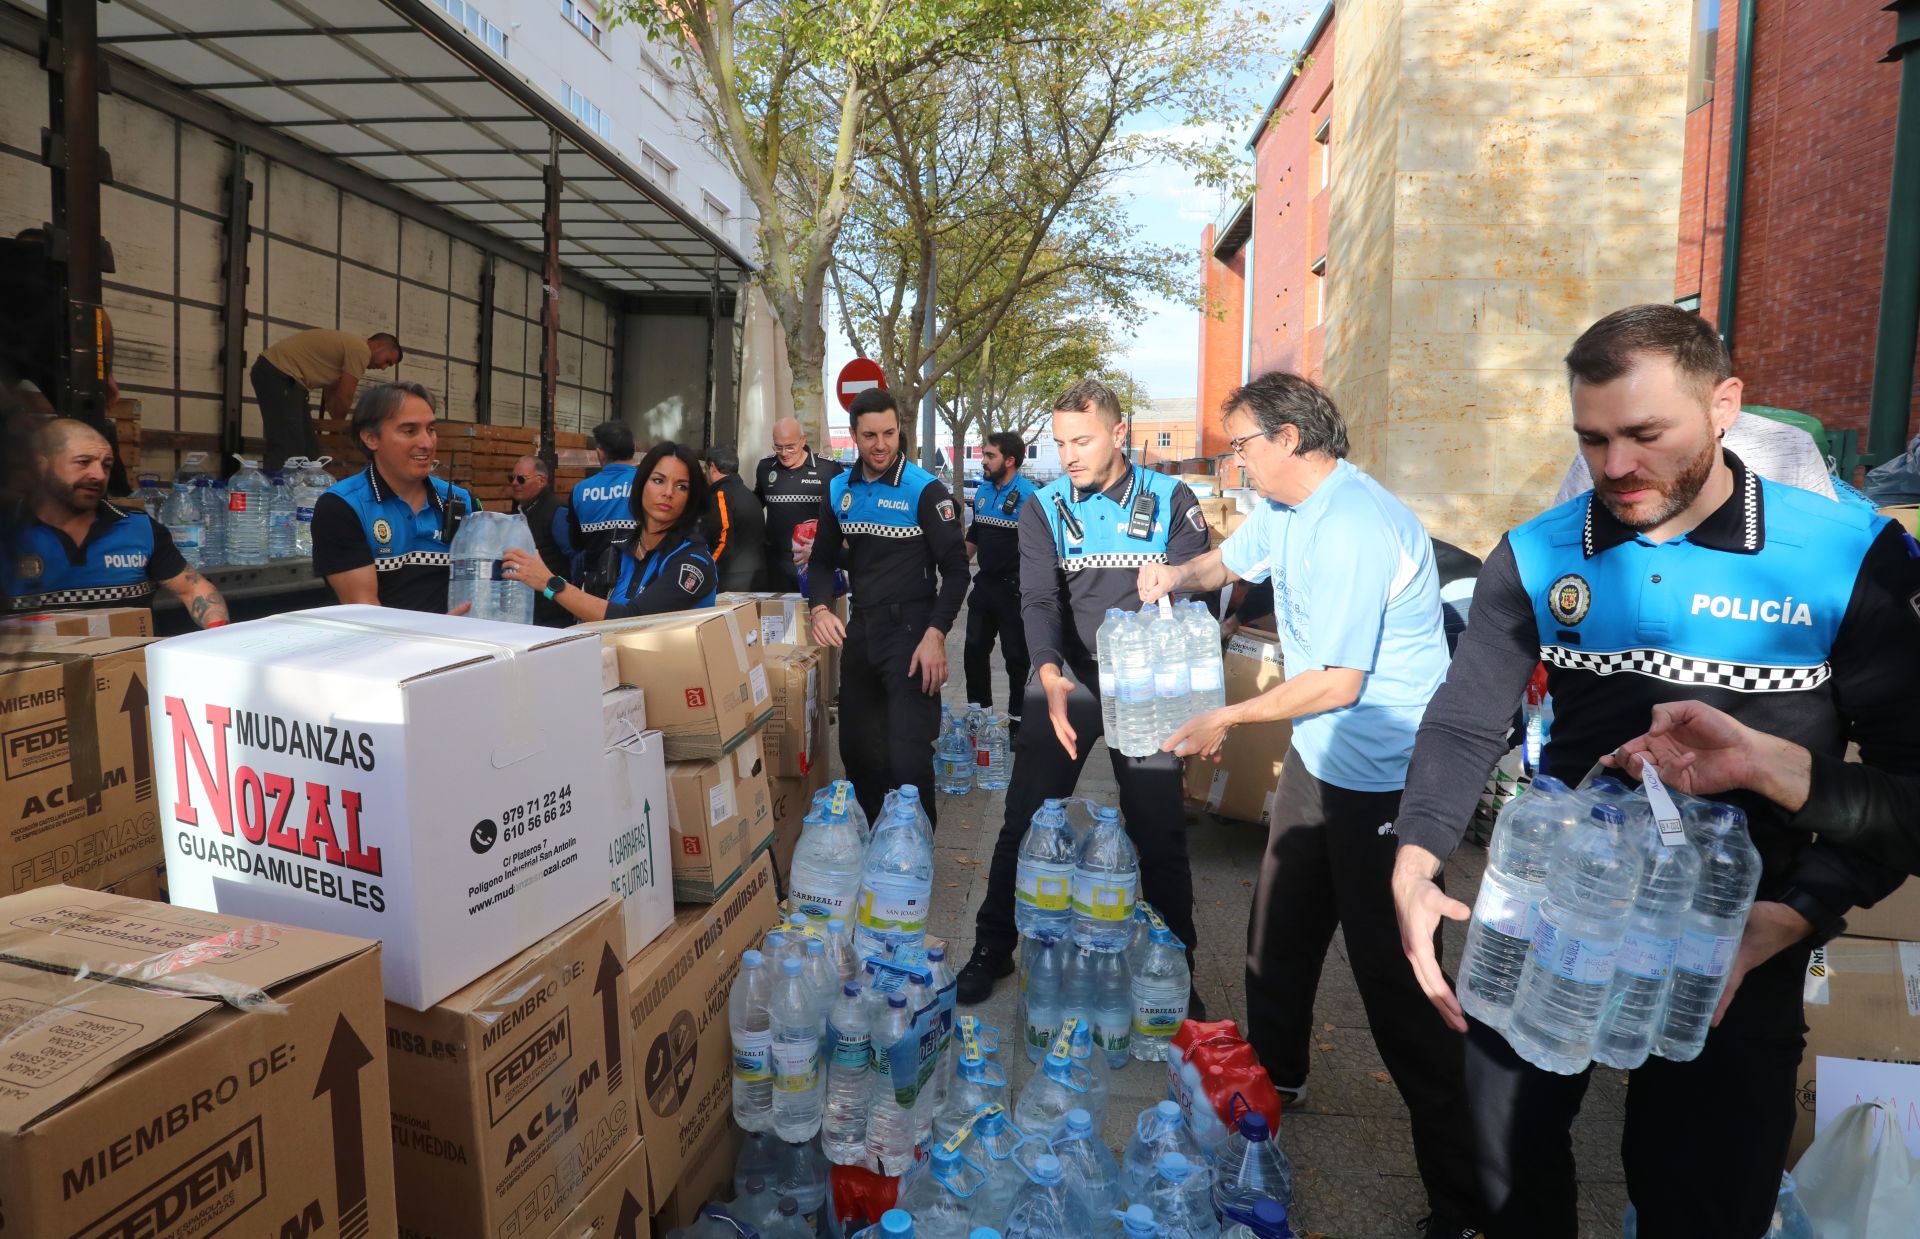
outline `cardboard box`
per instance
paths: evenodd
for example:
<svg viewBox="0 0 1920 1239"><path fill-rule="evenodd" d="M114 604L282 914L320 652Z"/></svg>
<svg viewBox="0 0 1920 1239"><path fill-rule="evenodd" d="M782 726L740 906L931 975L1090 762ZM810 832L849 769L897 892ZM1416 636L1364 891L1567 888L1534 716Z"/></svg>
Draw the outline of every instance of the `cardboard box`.
<svg viewBox="0 0 1920 1239"><path fill-rule="evenodd" d="M548 1239L645 1239L648 1233L649 1195L646 1160L643 1145L638 1145L625 1154L595 1189L565 1219Z"/></svg>
<svg viewBox="0 0 1920 1239"><path fill-rule="evenodd" d="M1834 1111L1854 1101L1862 1081L1877 1095L1894 1098L1912 1145L1920 1119L1920 1093L1913 1088L1914 1064L1920 1063L1920 944L1840 936L1815 952L1809 965L1804 994L1804 1016L1808 1029L1796 1093L1799 1110L1789 1152L1789 1167L1804 1152L1815 1136L1822 1073L1819 1059L1859 1060L1860 1067L1842 1066L1846 1072L1859 1076L1844 1096L1829 1100Z"/></svg>
<svg viewBox="0 0 1920 1239"><path fill-rule="evenodd" d="M157 903L170 903L165 867L162 863L151 868L143 869L129 877L102 888L103 892L123 898L139 899Z"/></svg>
<svg viewBox="0 0 1920 1239"><path fill-rule="evenodd" d="M144 637L64 638L32 634L15 640L11 635L0 651L0 895L60 883L98 889L158 866L162 849L154 778Z"/></svg>
<svg viewBox="0 0 1920 1239"><path fill-rule="evenodd" d="M770 780L773 823L772 852L775 869L784 892L791 871L791 860L802 830L804 818L816 793L828 784L826 763L821 762L806 776L794 778L777 778Z"/></svg>
<svg viewBox="0 0 1920 1239"><path fill-rule="evenodd" d="M604 741L609 745L620 743L636 733L648 731L644 690L636 687L620 687L603 693L601 697Z"/></svg>
<svg viewBox="0 0 1920 1239"><path fill-rule="evenodd" d="M1920 942L1920 879L1909 878L1906 882L1872 908L1855 908L1846 914L1846 934L1853 937Z"/></svg>
<svg viewBox="0 0 1920 1239"><path fill-rule="evenodd" d="M654 1239L666 1239L671 1231L692 1226L698 1219L700 1209L710 1201L730 1199L734 1194L732 1188L733 1170L744 1141L744 1134L734 1122L715 1123L704 1145L689 1154L677 1186L665 1199L656 1202L652 1225Z"/></svg>
<svg viewBox="0 0 1920 1239"><path fill-rule="evenodd" d="M1234 499L1222 497L1204 497L1197 501L1208 528L1210 548L1217 548L1245 521L1245 516Z"/></svg>
<svg viewBox="0 0 1920 1239"><path fill-rule="evenodd" d="M637 1141L624 1013L626 997L621 906L611 899L423 1013L390 1003L386 1007L394 1166L407 1188L399 1200L399 1219L414 1239L467 1239L547 1236Z"/></svg>
<svg viewBox="0 0 1920 1239"><path fill-rule="evenodd" d="M1286 721L1277 721L1233 728L1227 735L1218 763L1199 756L1186 760L1186 796L1189 801L1202 805L1220 817L1252 823L1266 822L1282 764L1290 746L1291 725ZM1285 674L1277 636L1243 629L1228 640L1223 661L1226 701L1231 704L1250 699L1283 682Z"/></svg>
<svg viewBox="0 0 1920 1239"><path fill-rule="evenodd" d="M759 626L753 603L735 603L662 615L581 625L570 631L596 633L616 651L622 683L645 689L650 724L664 734L669 761L717 758L729 752L770 716L772 706L762 658Z"/></svg>
<svg viewBox="0 0 1920 1239"><path fill-rule="evenodd" d="M623 904L626 943L622 958L629 958L650 943L673 921L673 904L668 796L663 742L659 732L645 732L609 747L603 757L610 785L611 832L605 846L611 870L611 895Z"/></svg>
<svg viewBox="0 0 1920 1239"><path fill-rule="evenodd" d="M603 644L601 654L602 692L610 692L621 686L617 655L611 647Z"/></svg>
<svg viewBox="0 0 1920 1239"><path fill-rule="evenodd" d="M377 942L219 916L56 885L0 901L0 1233L25 1237L341 1236L350 1239L397 1235ZM102 982L118 973L139 978L138 985Z"/></svg>
<svg viewBox="0 0 1920 1239"><path fill-rule="evenodd" d="M186 906L338 929L381 940L387 998L422 1011L601 901L608 885L594 845L609 819L599 709L598 643L584 634L371 607L331 607L170 638L149 650L169 881L173 899Z"/></svg>
<svg viewBox="0 0 1920 1239"><path fill-rule="evenodd" d="M824 758L825 729L815 727L821 695L822 660L820 647L785 645L767 646L763 654L773 705L773 714L761 733L770 773L775 777L803 777Z"/></svg>
<svg viewBox="0 0 1920 1239"><path fill-rule="evenodd" d="M668 763L667 771L674 899L678 902L710 902L741 873L751 859L772 841L773 821L771 799L759 737L751 736L735 750L718 759Z"/></svg>
<svg viewBox="0 0 1920 1239"><path fill-rule="evenodd" d="M0 628L26 628L45 636L97 637L153 637L153 610L149 607L109 607L15 616L0 622Z"/></svg>
<svg viewBox="0 0 1920 1239"><path fill-rule="evenodd" d="M775 645L814 645L822 651L823 689L828 703L837 701L840 648L821 646L811 638L810 607L805 598L797 593L752 592L720 594L720 602L752 600L758 616L763 647ZM848 598L842 594L834 599L833 612L844 622L849 615Z"/></svg>
<svg viewBox="0 0 1920 1239"><path fill-rule="evenodd" d="M731 1044L726 1001L741 957L779 917L770 862L762 856L711 906L681 908L668 932L628 964L631 1072L639 1099L640 1128L647 1152L652 1200L663 1203L688 1170L693 1154L713 1141L715 1129L731 1127Z"/></svg>
<svg viewBox="0 0 1920 1239"><path fill-rule="evenodd" d="M1896 505L1878 509L1879 513L1897 522L1911 534L1920 537L1920 506L1912 505Z"/></svg>

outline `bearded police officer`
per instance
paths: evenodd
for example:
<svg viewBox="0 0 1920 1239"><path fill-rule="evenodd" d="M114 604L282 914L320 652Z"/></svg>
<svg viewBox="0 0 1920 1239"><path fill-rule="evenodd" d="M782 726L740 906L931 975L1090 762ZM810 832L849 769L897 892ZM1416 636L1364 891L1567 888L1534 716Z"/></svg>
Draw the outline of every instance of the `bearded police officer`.
<svg viewBox="0 0 1920 1239"><path fill-rule="evenodd" d="M977 915L974 952L958 978L958 1000L975 1004L989 996L995 980L1012 972L1016 935L1013 904L1019 842L1044 799L1070 796L1092 742L1103 730L1094 640L1108 608L1139 609L1137 586L1140 567L1152 563L1183 564L1208 550L1206 524L1192 492L1177 479L1136 465L1124 454L1125 430L1117 394L1097 379L1083 379L1055 401L1052 430L1066 475L1031 496L1020 515L1021 600L1026 640L1037 673L1027 685L1023 717L1035 720L1020 733L1002 827L993 854L986 898ZM1164 752L1141 758L1123 756L1110 736L1108 753L1120 791L1120 810L1140 856L1141 892L1191 952L1195 942L1184 808L1184 772L1181 758ZM1204 1018L1197 994L1189 1013Z"/></svg>
<svg viewBox="0 0 1920 1239"><path fill-rule="evenodd" d="M1004 431L989 435L981 453L983 480L975 490L972 519L966 534L969 554L977 563L969 604L964 661L968 702L992 706L991 655L995 637L999 636L1009 681L1008 715L1015 727L1019 725L1026 681L1030 668L1019 599L1019 515L1036 489L1021 473L1026 445L1019 435Z"/></svg>
<svg viewBox="0 0 1920 1239"><path fill-rule="evenodd" d="M876 820L886 793L904 784L917 784L930 819L936 816L931 753L939 724L939 693L947 678L946 636L959 611L967 585L966 558L958 511L944 483L903 456L897 401L886 389L874 388L855 396L849 414L860 459L854 469L831 479L828 503L822 505L808 578L813 639L827 646L843 646L840 689L842 761L863 810ZM850 577L852 611L845 625L832 611L835 571L843 567Z"/></svg>
<svg viewBox="0 0 1920 1239"><path fill-rule="evenodd" d="M810 452L802 425L795 417L778 420L773 429L773 454L760 460L754 475L754 493L763 506L767 588L779 592L800 591L800 568L806 564L815 535L817 517L831 479L843 472L837 463Z"/></svg>
<svg viewBox="0 0 1920 1239"><path fill-rule="evenodd" d="M632 429L620 421L607 421L596 426L592 432L601 468L574 486L570 499L572 510L572 542L577 563L583 572L602 561L604 549L614 541L630 538L635 528L631 505L635 474L635 441Z"/></svg>

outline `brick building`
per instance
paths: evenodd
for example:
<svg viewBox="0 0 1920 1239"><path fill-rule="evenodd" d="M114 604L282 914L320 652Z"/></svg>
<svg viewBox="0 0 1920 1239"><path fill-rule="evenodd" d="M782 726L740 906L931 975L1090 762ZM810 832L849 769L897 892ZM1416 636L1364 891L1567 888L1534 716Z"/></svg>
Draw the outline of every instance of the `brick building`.
<svg viewBox="0 0 1920 1239"><path fill-rule="evenodd" d="M1171 465L1201 455L1199 424L1194 397L1174 397L1142 402L1129 419L1130 449L1134 460L1150 467Z"/></svg>

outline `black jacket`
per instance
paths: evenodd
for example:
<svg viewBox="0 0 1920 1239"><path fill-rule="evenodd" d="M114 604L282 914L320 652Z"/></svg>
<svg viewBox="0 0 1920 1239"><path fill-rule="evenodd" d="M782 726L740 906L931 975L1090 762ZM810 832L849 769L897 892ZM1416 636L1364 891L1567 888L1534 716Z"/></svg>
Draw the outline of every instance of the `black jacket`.
<svg viewBox="0 0 1920 1239"><path fill-rule="evenodd" d="M711 488L702 527L720 576L720 588L725 591L756 591L765 589L765 515L761 503L738 474L727 474Z"/></svg>
<svg viewBox="0 0 1920 1239"><path fill-rule="evenodd" d="M567 501L558 497L549 487L528 504L514 504L514 510L526 518L538 553L551 574L565 576L572 571L572 551L568 534L570 529L570 509ZM541 626L564 627L573 624L575 618L557 603L547 599L536 590L535 623Z"/></svg>

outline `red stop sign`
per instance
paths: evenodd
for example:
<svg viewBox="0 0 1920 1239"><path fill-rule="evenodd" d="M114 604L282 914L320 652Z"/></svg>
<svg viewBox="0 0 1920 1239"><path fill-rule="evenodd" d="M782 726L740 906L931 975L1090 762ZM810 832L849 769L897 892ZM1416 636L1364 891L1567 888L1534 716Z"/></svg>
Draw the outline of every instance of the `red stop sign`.
<svg viewBox="0 0 1920 1239"><path fill-rule="evenodd" d="M879 364L868 358L856 358L843 367L835 381L835 394L843 409L849 409L853 400L860 392L876 387L884 389L887 385L884 372Z"/></svg>

